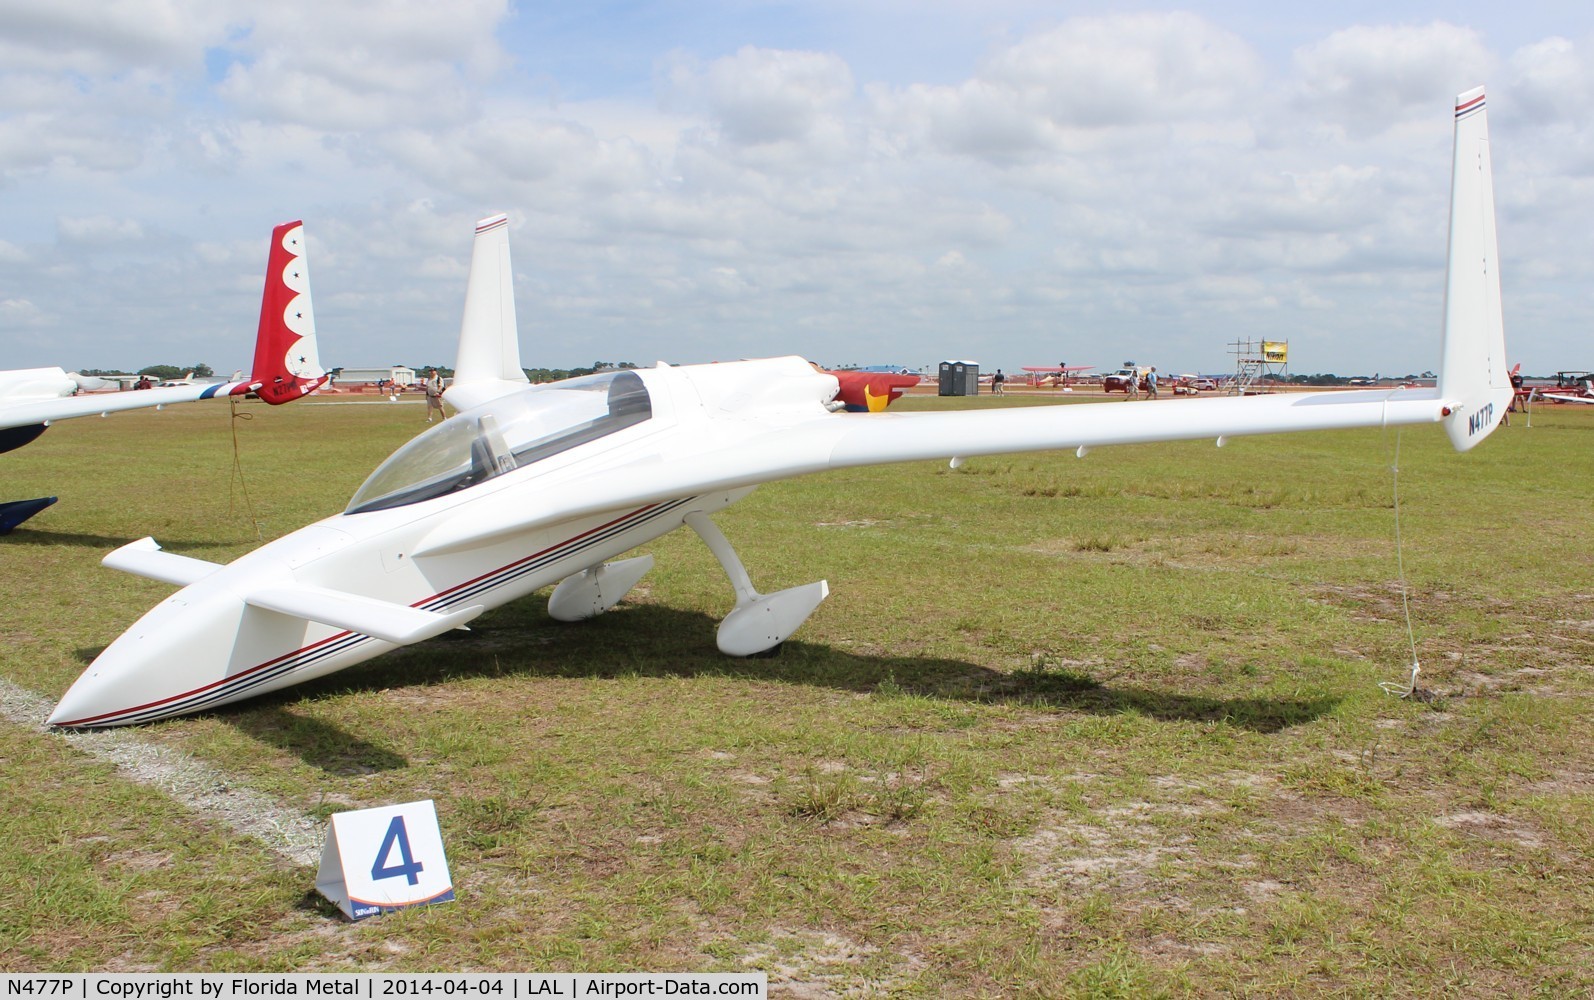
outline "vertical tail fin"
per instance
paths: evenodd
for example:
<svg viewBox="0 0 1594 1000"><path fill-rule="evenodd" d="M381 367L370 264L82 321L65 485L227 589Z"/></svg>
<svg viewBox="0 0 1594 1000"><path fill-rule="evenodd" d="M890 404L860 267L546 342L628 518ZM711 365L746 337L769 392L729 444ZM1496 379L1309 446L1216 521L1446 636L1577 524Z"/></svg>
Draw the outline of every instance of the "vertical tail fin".
<svg viewBox="0 0 1594 1000"><path fill-rule="evenodd" d="M277 226L273 231L265 281L251 380L259 397L271 404L279 404L299 398L321 385L327 377L319 359L302 222L296 221Z"/></svg>
<svg viewBox="0 0 1594 1000"><path fill-rule="evenodd" d="M482 220L477 223L454 377L445 397L457 407L468 408L520 389L530 382L521 367L509 247L507 216L500 214Z"/></svg>
<svg viewBox="0 0 1594 1000"><path fill-rule="evenodd" d="M1456 450L1469 450L1490 433L1504 417L1512 392L1505 350L1490 151L1483 86L1456 97L1452 198L1444 314L1444 333L1438 390L1452 408L1445 420L1446 431Z"/></svg>

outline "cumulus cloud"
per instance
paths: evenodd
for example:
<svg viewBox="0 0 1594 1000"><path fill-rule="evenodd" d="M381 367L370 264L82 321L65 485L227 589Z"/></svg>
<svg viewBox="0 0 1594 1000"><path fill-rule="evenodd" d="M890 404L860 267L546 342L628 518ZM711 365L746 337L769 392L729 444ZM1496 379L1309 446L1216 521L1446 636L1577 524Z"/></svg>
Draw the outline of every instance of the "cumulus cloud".
<svg viewBox="0 0 1594 1000"><path fill-rule="evenodd" d="M998 52L980 69L980 79L1009 90L1022 105L1062 126L1093 128L1179 121L1195 116L1232 113L1237 98L1261 80L1261 63L1256 53L1240 38L1191 13L1173 12L1075 19Z"/></svg>
<svg viewBox="0 0 1594 1000"><path fill-rule="evenodd" d="M302 1L256 5L244 35L231 47L236 55L217 93L246 112L267 119L312 125L335 131L379 129L398 124L437 124L457 121L473 113L477 85L506 62L492 32L508 12L507 0L468 0L443 4L414 0L373 0L330 4Z"/></svg>
<svg viewBox="0 0 1594 1000"><path fill-rule="evenodd" d="M8 324L27 326L37 325L42 317L40 310L32 303L26 299L8 298L0 301L0 320Z"/></svg>
<svg viewBox="0 0 1594 1000"><path fill-rule="evenodd" d="M0 11L0 182L14 209L0 257L0 286L66 326L92 330L143 294L153 316L176 275L195 292L184 308L216 317L255 309L261 240L270 223L306 216L322 326L341 331L348 361L448 358L474 220L496 210L510 211L528 360L585 361L597 341L607 355L688 360L795 351L833 360L864 345L914 365L987 342L1021 354L1149 355L1138 343L1198 354L1169 364L1208 368L1235 334L1294 328L1351 356L1406 349L1427 367L1443 250L1451 94L1489 80L1508 274L1541 283L1512 302L1532 302L1540 326L1552 281L1570 288L1587 275L1568 222L1594 212L1594 146L1580 120L1592 89L1586 42L1545 34L1511 54L1475 26L1347 22L1288 51L1270 51L1220 17L1166 11L1069 19L1039 27L990 23L963 63L889 80L872 76L865 42L819 33L794 46L754 37L653 52L652 93L558 79L514 41L517 12L504 0L245 3L241 0L65 0ZM613 60L609 24L578 61L598 68ZM132 252L160 240L160 255Z"/></svg>
<svg viewBox="0 0 1594 1000"><path fill-rule="evenodd" d="M0 62L12 70L66 72L98 76L117 74L136 67L189 68L201 65L205 48L220 41L237 15L235 5L224 0L54 0L38 3L11 3L0 5Z"/></svg>
<svg viewBox="0 0 1594 1000"><path fill-rule="evenodd" d="M1513 101L1537 123L1574 125L1581 129L1587 119L1587 110L1594 98L1594 66L1590 65L1586 51L1569 39L1554 36L1526 46L1511 55Z"/></svg>
<svg viewBox="0 0 1594 1000"><path fill-rule="evenodd" d="M734 143L753 145L785 141L801 141L812 135L828 115L836 114L853 94L855 85L849 67L837 56L825 53L771 50L745 46L732 56L702 64L694 58L678 55L665 76L669 86L668 99L703 106L721 134Z"/></svg>
<svg viewBox="0 0 1594 1000"><path fill-rule="evenodd" d="M1434 94L1454 93L1491 77L1498 62L1476 30L1440 21L1424 25L1358 25L1330 34L1325 40L1298 49L1293 56L1299 77L1298 90L1305 114L1322 121L1333 122L1356 136L1385 130L1415 120L1429 120Z"/></svg>
<svg viewBox="0 0 1594 1000"><path fill-rule="evenodd" d="M67 161L98 169L126 169L140 157L125 150L131 121L159 122L159 132L203 148L211 164L223 163L233 151L225 140L249 121L315 128L330 133L364 133L400 125L451 125L476 117L481 84L508 64L493 32L508 14L507 0L464 0L446 5L412 0L361 0L332 4L301 0L253 4L238 0L59 0L50 4L0 4L0 114L6 117L12 141L0 135L0 169L26 169ZM198 89L209 96L198 115L184 107ZM206 74L220 74L212 88Z"/></svg>
<svg viewBox="0 0 1594 1000"><path fill-rule="evenodd" d="M91 120L100 122L104 129L96 130L80 118L76 127L63 130L59 116L48 114L21 114L0 119L0 177L11 179L17 175L50 167L73 168L112 172L130 169L140 163L144 152L142 137L131 133L117 123L92 116Z"/></svg>
<svg viewBox="0 0 1594 1000"><path fill-rule="evenodd" d="M1195 120L1227 116L1262 77L1259 56L1239 38L1190 13L1169 13L1074 19L993 53L970 79L953 86L912 86L900 93L875 92L882 115L899 120L943 151L1004 161L1018 155L1089 150L1103 141L1090 132L1111 131L1123 134L1150 126L1186 126Z"/></svg>
<svg viewBox="0 0 1594 1000"><path fill-rule="evenodd" d="M64 217L59 220L59 229L63 241L79 244L100 246L140 242L144 237L144 228L137 220L104 216L86 217Z"/></svg>

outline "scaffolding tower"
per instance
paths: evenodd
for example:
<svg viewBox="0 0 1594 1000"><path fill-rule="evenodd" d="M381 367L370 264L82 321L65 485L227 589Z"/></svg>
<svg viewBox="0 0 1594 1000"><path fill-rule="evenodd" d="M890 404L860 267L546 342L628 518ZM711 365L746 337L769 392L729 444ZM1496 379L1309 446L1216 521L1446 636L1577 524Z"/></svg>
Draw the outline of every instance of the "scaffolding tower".
<svg viewBox="0 0 1594 1000"><path fill-rule="evenodd" d="M1230 345L1230 353L1236 357L1235 376L1230 388L1230 394L1242 396L1259 392L1255 387L1256 383L1263 378L1275 378L1288 381L1288 341L1255 341L1238 339Z"/></svg>

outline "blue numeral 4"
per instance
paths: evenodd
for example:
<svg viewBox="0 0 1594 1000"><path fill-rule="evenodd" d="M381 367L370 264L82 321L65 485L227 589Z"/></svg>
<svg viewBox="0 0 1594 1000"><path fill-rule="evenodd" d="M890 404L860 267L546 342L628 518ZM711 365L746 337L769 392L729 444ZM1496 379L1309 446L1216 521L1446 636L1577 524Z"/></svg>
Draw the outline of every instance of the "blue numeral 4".
<svg viewBox="0 0 1594 1000"><path fill-rule="evenodd" d="M414 860L402 814L395 815L384 836L371 871L371 878L377 881L404 875L411 886L419 883L419 873L423 871L423 864ZM396 865L384 864L396 846L401 863Z"/></svg>

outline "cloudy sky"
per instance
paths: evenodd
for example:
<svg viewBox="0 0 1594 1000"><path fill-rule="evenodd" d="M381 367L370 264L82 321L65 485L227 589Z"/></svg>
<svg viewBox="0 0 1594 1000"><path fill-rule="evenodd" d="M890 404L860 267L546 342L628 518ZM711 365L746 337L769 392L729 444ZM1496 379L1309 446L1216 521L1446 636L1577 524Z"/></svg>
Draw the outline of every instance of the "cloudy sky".
<svg viewBox="0 0 1594 1000"><path fill-rule="evenodd" d="M691 362L796 353L830 365L976 359L989 368L1061 362L1112 367L1129 358L1175 370L1224 371L1234 339L1288 338L1295 372L1408 373L1436 365L1455 94L1488 84L1510 355L1535 373L1594 365L1586 324L1594 296L1594 133L1594 4L1286 3L1228 0L1174 6L1015 0L674 0L570 3L482 0L0 0L0 366L115 367L203 361L225 372L249 359L270 227L305 219L323 361L336 366L452 361L474 220L500 210L511 216L524 363L559 367L608 360Z"/></svg>

